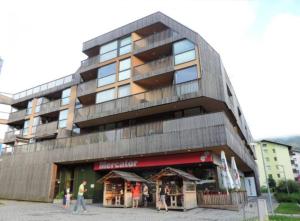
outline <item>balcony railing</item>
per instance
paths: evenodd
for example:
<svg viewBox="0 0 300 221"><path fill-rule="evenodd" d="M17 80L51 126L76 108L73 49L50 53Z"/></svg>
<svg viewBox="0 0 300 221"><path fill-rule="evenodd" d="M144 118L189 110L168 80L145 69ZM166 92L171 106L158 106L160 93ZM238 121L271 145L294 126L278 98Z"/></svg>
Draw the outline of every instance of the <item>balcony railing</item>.
<svg viewBox="0 0 300 221"><path fill-rule="evenodd" d="M151 62L144 64L138 66L133 69L133 78L135 81L138 80L151 77L157 75L158 75L169 72L174 71L174 67L173 56L169 56L161 59L155 60Z"/></svg>
<svg viewBox="0 0 300 221"><path fill-rule="evenodd" d="M15 141L17 136L22 136L23 132L23 130L12 130L14 131L9 131L5 133L4 139L4 143L14 142Z"/></svg>
<svg viewBox="0 0 300 221"><path fill-rule="evenodd" d="M72 85L72 82L78 80L75 73L62 78L52 81L24 91L14 94L13 99L19 101L17 100L22 100L26 98L27 97L44 94L43 93L52 89L54 90L59 87L63 88L64 86L68 87L66 86Z"/></svg>
<svg viewBox="0 0 300 221"><path fill-rule="evenodd" d="M84 68L90 66L94 64L96 64L100 62L100 55L97 55L86 59L82 61L81 62L81 68Z"/></svg>
<svg viewBox="0 0 300 221"><path fill-rule="evenodd" d="M79 84L77 88L77 95L78 97L93 93L94 93L97 87L97 80L95 79L90 81L89 81Z"/></svg>
<svg viewBox="0 0 300 221"><path fill-rule="evenodd" d="M23 120L26 115L26 109L22 109L24 110L15 111L17 112L12 112L10 113L8 121L11 122L22 120Z"/></svg>
<svg viewBox="0 0 300 221"><path fill-rule="evenodd" d="M57 133L57 128L58 122L56 121L48 123L44 124L41 124L36 127L35 137L46 137L51 135L55 135L53 134Z"/></svg>
<svg viewBox="0 0 300 221"><path fill-rule="evenodd" d="M145 38L143 38L134 42L133 47L134 53L135 53L146 50L156 47L173 42L179 38L179 36L177 33L170 29L168 29L166 30L161 32L155 33Z"/></svg>
<svg viewBox="0 0 300 221"><path fill-rule="evenodd" d="M103 117L122 112L126 112L145 108L173 102L177 101L180 99L188 99L196 96L200 96L200 80L196 80L176 85L172 85L158 89L153 90L121 98L116 99L109 101L81 108L75 111L75 122L80 122Z"/></svg>
<svg viewBox="0 0 300 221"><path fill-rule="evenodd" d="M13 152L16 154L24 152L34 152L48 150L55 150L52 156L55 162L74 161L92 159L97 159L109 157L115 157L155 153L159 153L169 151L185 151L193 149L198 150L207 147L215 147L228 145L242 160L253 169L256 168L254 160L246 149L240 137L236 135L232 125L224 112L214 113L170 120L162 120L150 123L144 123L118 129L81 135L72 137L56 139L18 146L14 147Z"/></svg>
<svg viewBox="0 0 300 221"><path fill-rule="evenodd" d="M60 99L52 101L42 104L41 103L41 108L39 114L44 114L54 112L59 110L61 101Z"/></svg>

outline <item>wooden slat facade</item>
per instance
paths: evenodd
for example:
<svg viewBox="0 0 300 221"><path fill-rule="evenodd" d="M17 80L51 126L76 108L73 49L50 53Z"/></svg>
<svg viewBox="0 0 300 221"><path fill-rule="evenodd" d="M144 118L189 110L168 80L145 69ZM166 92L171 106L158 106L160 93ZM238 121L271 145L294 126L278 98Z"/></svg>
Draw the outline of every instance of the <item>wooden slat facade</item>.
<svg viewBox="0 0 300 221"><path fill-rule="evenodd" d="M225 149L227 154L235 155L237 163L241 165L242 171L257 175L256 165L250 148L248 144L252 141L252 137L233 89L219 55L201 36L163 14L158 12L91 40L83 44L83 52L91 55L73 76L71 82L20 98L16 98L12 103L14 104L55 92L74 85L78 85L72 98L72 106L70 113L73 119L69 122L71 126L67 129L72 129L72 124L76 123L82 127L91 126L123 120L126 118L125 114L132 113L136 116L150 115L148 111L152 107L152 114L170 111L170 105L178 104L188 108L188 102L200 107L200 99L210 100L212 105L218 103L220 112L178 119L161 121L114 130L39 142L15 147L12 154L5 154L1 156L0 167L0 198L41 201L51 201L53 197L53 185L56 174L56 165L61 163L82 162L93 162L100 159L113 159L121 157L126 157L205 150L219 151ZM151 41L144 40L132 43L135 48L133 53L137 54L149 50L154 47L186 38L193 42L197 45L199 76L198 80L175 86L169 86L81 108L74 111L76 98L90 94L95 93L97 89L97 80L92 80L80 84L80 74L86 71L98 68L100 64L98 55L92 55L91 50L97 51L101 45L130 34L138 30L160 22L170 29L165 33L177 32L171 36L160 34L155 35ZM54 101L53 105L47 104L42 109L43 114L58 108L58 101ZM164 71L173 69L173 65L164 65ZM88 124L94 119L99 119L94 125ZM141 67L143 75L147 77L147 71ZM141 75L140 71L132 70L137 75ZM160 72L148 72L154 74L160 73ZM110 117L110 122L104 120Z"/></svg>

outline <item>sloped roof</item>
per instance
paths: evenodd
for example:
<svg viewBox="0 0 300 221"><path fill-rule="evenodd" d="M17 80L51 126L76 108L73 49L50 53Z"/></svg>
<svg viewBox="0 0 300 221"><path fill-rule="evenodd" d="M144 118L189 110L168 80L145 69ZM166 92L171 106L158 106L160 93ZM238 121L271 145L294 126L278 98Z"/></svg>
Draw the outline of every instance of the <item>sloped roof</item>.
<svg viewBox="0 0 300 221"><path fill-rule="evenodd" d="M275 141L264 139L259 142L264 142L271 143L284 146L288 147L290 150L292 147L293 146L286 144Z"/></svg>
<svg viewBox="0 0 300 221"><path fill-rule="evenodd" d="M147 180L141 177L134 173L128 172L123 171L113 170L103 177L100 179L96 181L99 182L103 182L107 179L112 178L121 178L127 181L136 182L148 182Z"/></svg>
<svg viewBox="0 0 300 221"><path fill-rule="evenodd" d="M173 174L181 177L187 180L194 181L199 181L201 180L196 177L184 171L177 169L169 167L166 168L162 170L157 174L151 177L151 180L156 180L158 179L166 173Z"/></svg>

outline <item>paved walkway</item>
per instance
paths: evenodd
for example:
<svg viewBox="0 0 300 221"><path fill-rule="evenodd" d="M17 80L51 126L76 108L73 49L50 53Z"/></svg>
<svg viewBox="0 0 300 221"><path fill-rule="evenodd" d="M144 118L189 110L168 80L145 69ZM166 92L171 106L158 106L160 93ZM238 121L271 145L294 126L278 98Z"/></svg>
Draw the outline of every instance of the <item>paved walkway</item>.
<svg viewBox="0 0 300 221"><path fill-rule="evenodd" d="M97 221L101 220L108 221L152 221L175 221L179 220L190 221L239 221L243 219L243 211L238 212L222 210L197 208L186 212L176 211L170 211L167 213L163 211L158 212L153 209L140 208L136 209L128 208L127 209L121 208L104 208L95 204L87 206L89 212L87 213L72 214L72 211L63 209L61 205L45 203L19 202L19 201L2 201L0 201L5 204L0 206L0 221L77 221L81 220L88 221ZM249 218L256 212L250 207L246 211L246 217Z"/></svg>

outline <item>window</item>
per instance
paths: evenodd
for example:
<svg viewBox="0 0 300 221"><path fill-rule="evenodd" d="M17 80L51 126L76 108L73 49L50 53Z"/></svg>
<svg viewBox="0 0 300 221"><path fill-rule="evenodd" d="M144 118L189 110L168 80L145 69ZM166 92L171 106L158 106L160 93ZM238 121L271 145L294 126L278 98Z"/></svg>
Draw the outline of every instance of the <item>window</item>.
<svg viewBox="0 0 300 221"><path fill-rule="evenodd" d="M98 87L113 83L116 81L116 63L113 63L102 67L98 69Z"/></svg>
<svg viewBox="0 0 300 221"><path fill-rule="evenodd" d="M23 135L25 136L29 134L29 126L30 120L26 120L24 123L23 130Z"/></svg>
<svg viewBox="0 0 300 221"><path fill-rule="evenodd" d="M263 147L266 147L268 145L266 144L262 144Z"/></svg>
<svg viewBox="0 0 300 221"><path fill-rule="evenodd" d="M275 149L272 149L273 153L276 153Z"/></svg>
<svg viewBox="0 0 300 221"><path fill-rule="evenodd" d="M277 174L277 177L280 178L280 174Z"/></svg>
<svg viewBox="0 0 300 221"><path fill-rule="evenodd" d="M267 170L270 171L271 171L271 166L266 166Z"/></svg>
<svg viewBox="0 0 300 221"><path fill-rule="evenodd" d="M268 163L270 161L269 157L266 157L265 159Z"/></svg>
<svg viewBox="0 0 300 221"><path fill-rule="evenodd" d="M41 97L42 98L38 98L36 103L35 112L35 113L39 113L40 112L42 101L43 103L43 98Z"/></svg>
<svg viewBox="0 0 300 221"><path fill-rule="evenodd" d="M131 52L132 44L131 38L130 36L125 38L124 38L120 40L120 42L119 55L123 55L128 53Z"/></svg>
<svg viewBox="0 0 300 221"><path fill-rule="evenodd" d="M61 106L69 104L70 102L71 89L69 88L64 90L63 90L61 98Z"/></svg>
<svg viewBox="0 0 300 221"><path fill-rule="evenodd" d="M264 153L268 153L268 149L265 148L263 149Z"/></svg>
<svg viewBox="0 0 300 221"><path fill-rule="evenodd" d="M58 128L65 128L67 125L67 119L68 113L68 109L60 111L59 115L59 119Z"/></svg>
<svg viewBox="0 0 300 221"><path fill-rule="evenodd" d="M277 157L274 157L274 161L277 161Z"/></svg>
<svg viewBox="0 0 300 221"><path fill-rule="evenodd" d="M118 89L118 97L123 97L127 96L131 94L130 88L130 84L126 84L126 85L119 86Z"/></svg>
<svg viewBox="0 0 300 221"><path fill-rule="evenodd" d="M29 115L32 113L32 101L33 100L29 101L27 105L26 114Z"/></svg>
<svg viewBox="0 0 300 221"><path fill-rule="evenodd" d="M225 85L227 86L227 93L228 97L232 97L232 94L228 86L229 85Z"/></svg>
<svg viewBox="0 0 300 221"><path fill-rule="evenodd" d="M40 117L38 116L39 117L34 117L33 122L32 130L32 134L35 134L36 133L36 129L37 127L40 123Z"/></svg>
<svg viewBox="0 0 300 221"><path fill-rule="evenodd" d="M179 70L175 72L175 83L177 84L185 82L194 80L198 78L198 74L196 66L193 66L191 67Z"/></svg>
<svg viewBox="0 0 300 221"><path fill-rule="evenodd" d="M115 98L115 88L113 88L108 90L102 91L96 94L96 103L99 103L111 100Z"/></svg>
<svg viewBox="0 0 300 221"><path fill-rule="evenodd" d="M100 62L103 62L111 59L117 57L117 52L118 42L116 41L112 41L114 42L111 42L102 46L101 45L100 52Z"/></svg>
<svg viewBox="0 0 300 221"><path fill-rule="evenodd" d="M131 72L131 59L130 58L120 61L119 66L119 81L120 81L130 78Z"/></svg>
<svg viewBox="0 0 300 221"><path fill-rule="evenodd" d="M239 107L237 107L238 115L241 116L242 115L241 111Z"/></svg>
<svg viewBox="0 0 300 221"><path fill-rule="evenodd" d="M195 49L195 45L191 42L187 40L184 40L174 43L173 47L174 55L174 61L175 65L181 64L195 59L196 58Z"/></svg>

